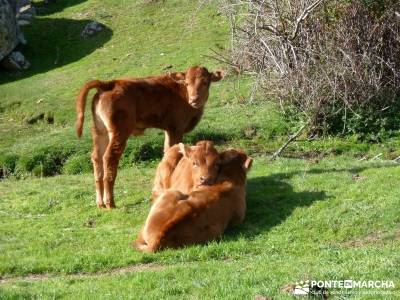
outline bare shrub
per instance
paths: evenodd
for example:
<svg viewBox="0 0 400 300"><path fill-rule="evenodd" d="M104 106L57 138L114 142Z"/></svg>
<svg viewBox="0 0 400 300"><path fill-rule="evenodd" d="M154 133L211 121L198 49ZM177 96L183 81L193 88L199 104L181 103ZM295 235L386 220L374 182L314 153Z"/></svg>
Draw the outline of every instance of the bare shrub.
<svg viewBox="0 0 400 300"><path fill-rule="evenodd" d="M400 128L400 98L400 4L396 1L296 0L220 0L221 8L231 21L232 44L229 63L240 71L246 71L257 75L260 85L268 98L278 102L283 112L289 115L294 113L309 124L311 131L318 132L367 133Z"/></svg>

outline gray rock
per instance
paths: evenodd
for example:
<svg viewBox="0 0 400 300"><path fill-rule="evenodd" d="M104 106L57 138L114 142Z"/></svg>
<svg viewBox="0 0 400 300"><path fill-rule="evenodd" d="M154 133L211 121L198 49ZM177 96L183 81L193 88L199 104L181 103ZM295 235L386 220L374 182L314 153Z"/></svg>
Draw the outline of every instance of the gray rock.
<svg viewBox="0 0 400 300"><path fill-rule="evenodd" d="M31 1L29 0L19 0L18 3L18 7L32 6L31 5Z"/></svg>
<svg viewBox="0 0 400 300"><path fill-rule="evenodd" d="M26 61L23 55L19 52L12 53L13 49L19 44L26 44L26 40L19 26L29 24L36 14L35 8L31 6L31 1L27 0L0 0L0 60L2 64L11 69L25 69L29 67L30 63Z"/></svg>
<svg viewBox="0 0 400 300"><path fill-rule="evenodd" d="M0 0L0 60L10 53L17 45L19 41L18 38L18 34L20 33L18 25L17 26L16 16L13 8L7 0Z"/></svg>
<svg viewBox="0 0 400 300"><path fill-rule="evenodd" d="M35 16L36 16L36 11L34 7L32 6L30 2L26 1L19 1L19 7L17 15L17 22L19 26L22 26L30 24Z"/></svg>
<svg viewBox="0 0 400 300"><path fill-rule="evenodd" d="M14 0L9 0L5 1L8 2L8 3L11 7L14 14L15 15L17 14L18 8L17 10L18 5L18 1Z"/></svg>
<svg viewBox="0 0 400 300"><path fill-rule="evenodd" d="M28 44L27 43L27 42L23 33L21 32L23 31L19 31L17 35L17 38L19 42L20 43L24 45Z"/></svg>
<svg viewBox="0 0 400 300"><path fill-rule="evenodd" d="M18 15L17 20L18 25L22 26L27 25L31 23L35 15L30 13L23 13Z"/></svg>
<svg viewBox="0 0 400 300"><path fill-rule="evenodd" d="M12 70L18 70L27 69L32 65L26 59L22 53L18 51L13 51L1 61L1 64L4 68Z"/></svg>
<svg viewBox="0 0 400 300"><path fill-rule="evenodd" d="M99 32L103 30L105 27L106 26L102 24L95 21L92 21L86 25L81 34L82 37L87 38L95 35Z"/></svg>
<svg viewBox="0 0 400 300"><path fill-rule="evenodd" d="M24 14L28 13L34 15L36 15L36 11L35 7L34 7L30 4L22 6L19 9L19 14Z"/></svg>
<svg viewBox="0 0 400 300"><path fill-rule="evenodd" d="M24 13L19 15L18 16L18 20L26 20L31 21L34 17L35 16L29 13Z"/></svg>
<svg viewBox="0 0 400 300"><path fill-rule="evenodd" d="M25 26L31 24L31 21L29 20L23 19L19 19L17 22L18 25L21 26Z"/></svg>

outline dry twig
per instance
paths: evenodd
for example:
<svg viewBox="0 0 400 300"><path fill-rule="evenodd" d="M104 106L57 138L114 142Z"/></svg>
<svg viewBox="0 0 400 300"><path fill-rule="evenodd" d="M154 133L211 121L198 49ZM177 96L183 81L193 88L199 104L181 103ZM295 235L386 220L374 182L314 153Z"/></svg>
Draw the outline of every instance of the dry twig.
<svg viewBox="0 0 400 300"><path fill-rule="evenodd" d="M306 128L307 124L304 124L295 134L291 135L287 141L271 156L270 160L272 161L276 159L287 147L287 146L299 136L305 128Z"/></svg>

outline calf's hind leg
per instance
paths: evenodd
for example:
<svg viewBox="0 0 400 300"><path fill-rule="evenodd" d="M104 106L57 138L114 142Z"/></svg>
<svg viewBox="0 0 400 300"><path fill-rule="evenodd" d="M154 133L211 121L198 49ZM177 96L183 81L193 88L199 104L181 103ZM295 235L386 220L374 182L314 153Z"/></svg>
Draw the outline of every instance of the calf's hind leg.
<svg viewBox="0 0 400 300"><path fill-rule="evenodd" d="M109 141L107 132L105 131L101 132L94 127L92 128L93 146L93 150L91 158L92 160L95 180L96 194L96 202L98 207L101 208L105 207L103 200L104 187L103 182L103 177L104 173L103 166L103 156L108 145Z"/></svg>
<svg viewBox="0 0 400 300"><path fill-rule="evenodd" d="M115 181L117 174L117 170L120 158L125 148L128 136L122 136L118 134L111 133L109 142L103 158L104 178L103 176L104 194L103 198L107 209L115 208L114 195L113 190Z"/></svg>

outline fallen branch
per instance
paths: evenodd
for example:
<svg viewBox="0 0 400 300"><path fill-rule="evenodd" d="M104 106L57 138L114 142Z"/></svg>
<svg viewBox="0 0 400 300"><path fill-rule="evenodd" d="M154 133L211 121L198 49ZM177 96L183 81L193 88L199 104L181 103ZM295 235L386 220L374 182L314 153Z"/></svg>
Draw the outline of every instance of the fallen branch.
<svg viewBox="0 0 400 300"><path fill-rule="evenodd" d="M304 124L296 133L289 137L289 139L271 156L270 160L272 161L276 159L287 147L290 143L298 137L306 127L307 125L308 124Z"/></svg>
<svg viewBox="0 0 400 300"><path fill-rule="evenodd" d="M383 153L379 153L379 154L375 156L370 160L372 161L377 159L381 157Z"/></svg>
<svg viewBox="0 0 400 300"><path fill-rule="evenodd" d="M361 159L357 160L359 161L363 161L367 159L368 157L368 155L363 156Z"/></svg>
<svg viewBox="0 0 400 300"><path fill-rule="evenodd" d="M209 49L212 53L213 51L213 55L200 55L203 57L212 59L224 64L227 64L234 68L238 70L240 70L240 67L236 64L232 62L229 58L216 51L211 48Z"/></svg>

